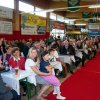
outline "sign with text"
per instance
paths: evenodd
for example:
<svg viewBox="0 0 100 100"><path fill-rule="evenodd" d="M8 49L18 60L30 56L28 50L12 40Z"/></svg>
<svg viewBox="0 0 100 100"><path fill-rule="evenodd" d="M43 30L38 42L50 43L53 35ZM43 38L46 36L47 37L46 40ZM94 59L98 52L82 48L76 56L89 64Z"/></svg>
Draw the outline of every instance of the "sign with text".
<svg viewBox="0 0 100 100"><path fill-rule="evenodd" d="M37 32L38 34L42 34L46 32L46 26L37 26Z"/></svg>
<svg viewBox="0 0 100 100"><path fill-rule="evenodd" d="M89 24L88 27L88 29L93 29L100 30L100 24Z"/></svg>
<svg viewBox="0 0 100 100"><path fill-rule="evenodd" d="M50 24L50 28L55 29L65 30L65 24L61 22L55 21L51 21Z"/></svg>
<svg viewBox="0 0 100 100"><path fill-rule="evenodd" d="M0 17L2 18L13 19L13 10L12 9L0 6Z"/></svg>
<svg viewBox="0 0 100 100"><path fill-rule="evenodd" d="M0 34L12 34L12 28L13 30L12 26L12 22L4 21L0 21Z"/></svg>
<svg viewBox="0 0 100 100"><path fill-rule="evenodd" d="M31 14L22 14L21 17L21 33L24 35L30 35L41 34L45 34L46 32L46 18L41 17Z"/></svg>
<svg viewBox="0 0 100 100"><path fill-rule="evenodd" d="M89 35L92 36L100 36L100 31L94 30L90 31L89 30Z"/></svg>
<svg viewBox="0 0 100 100"><path fill-rule="evenodd" d="M81 32L88 32L90 30L83 28L81 28Z"/></svg>

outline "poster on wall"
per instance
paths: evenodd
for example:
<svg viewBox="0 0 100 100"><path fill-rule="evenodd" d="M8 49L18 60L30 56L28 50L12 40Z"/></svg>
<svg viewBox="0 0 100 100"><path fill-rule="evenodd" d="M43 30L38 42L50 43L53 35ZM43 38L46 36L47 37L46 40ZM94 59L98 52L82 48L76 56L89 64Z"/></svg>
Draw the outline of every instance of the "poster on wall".
<svg viewBox="0 0 100 100"><path fill-rule="evenodd" d="M12 9L0 6L0 17L2 18L13 19L13 10Z"/></svg>
<svg viewBox="0 0 100 100"><path fill-rule="evenodd" d="M24 35L32 35L45 34L46 32L46 18L41 17L31 14L22 14L21 17L21 34Z"/></svg>
<svg viewBox="0 0 100 100"><path fill-rule="evenodd" d="M13 29L12 26L12 22L4 21L0 21L0 34L12 34L13 33L12 30Z"/></svg>
<svg viewBox="0 0 100 100"><path fill-rule="evenodd" d="M37 33L40 34L45 34L46 30L46 26L37 26Z"/></svg>

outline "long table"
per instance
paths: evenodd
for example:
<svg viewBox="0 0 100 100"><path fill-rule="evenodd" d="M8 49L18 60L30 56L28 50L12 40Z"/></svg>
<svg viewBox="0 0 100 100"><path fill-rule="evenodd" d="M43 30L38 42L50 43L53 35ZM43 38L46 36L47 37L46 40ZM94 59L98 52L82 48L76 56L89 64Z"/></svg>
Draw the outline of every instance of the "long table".
<svg viewBox="0 0 100 100"><path fill-rule="evenodd" d="M10 71L1 73L2 78L5 83L12 88L18 93L19 96L20 94L20 82L21 80L25 80L27 84L28 94L29 92L29 88L27 78L30 74L31 75L32 74L28 71L23 70L19 70L19 74L20 75L16 76L14 71ZM28 95L28 100L30 99L29 94Z"/></svg>

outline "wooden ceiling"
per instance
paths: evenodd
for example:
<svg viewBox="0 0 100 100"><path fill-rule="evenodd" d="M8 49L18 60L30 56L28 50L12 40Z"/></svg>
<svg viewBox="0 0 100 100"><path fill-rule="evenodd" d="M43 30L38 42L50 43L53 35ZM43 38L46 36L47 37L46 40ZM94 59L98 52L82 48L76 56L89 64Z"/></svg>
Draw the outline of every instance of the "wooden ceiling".
<svg viewBox="0 0 100 100"><path fill-rule="evenodd" d="M88 8L88 6L86 5L93 5L100 4L100 0L80 0L80 6L87 6L87 7L81 7L79 8L81 9L76 12L71 12L66 9L61 10L63 11L58 10L54 11L57 13L58 12L62 14L67 18L74 19L80 19L75 21L78 23L87 23L87 21L82 20L82 16L83 18L82 13L85 12L90 12L91 14L91 15L96 12L96 13L100 13L100 8L97 9L97 8L92 9ZM52 2L51 1L49 5L51 9L54 8L61 8L66 7L67 9L67 0L51 0ZM92 15L91 18L93 17Z"/></svg>
<svg viewBox="0 0 100 100"><path fill-rule="evenodd" d="M61 8L66 7L67 8L67 0L50 0L53 1L49 3L49 6L51 9L56 8ZM100 2L95 0L81 0L80 5L81 6L85 6L90 5L100 4ZM86 12L94 12L96 10L99 12L100 12L100 9L89 9L91 8L85 7L86 8L81 7L79 11L74 13L84 12L88 11ZM67 12L65 13L73 13L66 10L68 9L63 9L62 11L66 11L63 13ZM58 11L60 11L59 9ZM65 4L65 2L66 2L66 3Z"/></svg>
<svg viewBox="0 0 100 100"><path fill-rule="evenodd" d="M96 2L96 0L82 0L80 1L91 2ZM53 1L57 1L55 2L63 1L67 2L67 0L50 0Z"/></svg>
<svg viewBox="0 0 100 100"><path fill-rule="evenodd" d="M22 0L20 1L24 1L34 5L38 7L43 8L46 10L51 9L55 9L53 12L63 16L67 18L75 18L79 19L82 18L82 12L91 12L89 13L99 12L100 14L100 8L96 9L91 9L87 7L83 7L85 8L81 7L79 11L75 12L69 12L67 9L67 0ZM100 4L100 0L80 0L80 6L84 6L91 5ZM60 10L59 9L59 8L63 8L66 7L66 9Z"/></svg>

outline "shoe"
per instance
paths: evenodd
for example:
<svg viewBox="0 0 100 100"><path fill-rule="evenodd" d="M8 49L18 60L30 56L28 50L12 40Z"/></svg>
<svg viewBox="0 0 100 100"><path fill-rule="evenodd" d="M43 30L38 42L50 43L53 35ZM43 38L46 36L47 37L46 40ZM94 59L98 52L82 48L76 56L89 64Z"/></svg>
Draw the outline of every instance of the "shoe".
<svg viewBox="0 0 100 100"><path fill-rule="evenodd" d="M53 95L56 95L58 93L54 92L53 91Z"/></svg>
<svg viewBox="0 0 100 100"><path fill-rule="evenodd" d="M63 96L57 96L56 99L61 100L65 100L67 98Z"/></svg>
<svg viewBox="0 0 100 100"><path fill-rule="evenodd" d="M54 92L53 91L53 95L56 95L58 93ZM61 95L61 92L60 93Z"/></svg>
<svg viewBox="0 0 100 100"><path fill-rule="evenodd" d="M70 73L73 74L74 72L70 70Z"/></svg>
<svg viewBox="0 0 100 100"><path fill-rule="evenodd" d="M24 91L23 96L26 96L26 92L25 93Z"/></svg>

